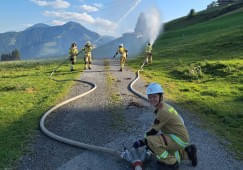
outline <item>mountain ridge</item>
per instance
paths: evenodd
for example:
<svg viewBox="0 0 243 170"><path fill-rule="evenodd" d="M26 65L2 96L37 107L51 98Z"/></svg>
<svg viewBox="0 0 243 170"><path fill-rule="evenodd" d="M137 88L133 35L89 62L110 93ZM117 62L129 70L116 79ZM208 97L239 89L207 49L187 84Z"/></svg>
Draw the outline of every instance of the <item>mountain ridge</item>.
<svg viewBox="0 0 243 170"><path fill-rule="evenodd" d="M79 48L85 44L88 40L92 42L96 42L96 47L109 41L114 39L114 37L108 36L102 36L95 32L89 30L80 24L75 22L70 21L63 25L55 26L51 26L42 23L38 23L22 31L18 32L8 32L0 34L0 54L10 53L13 49L17 49L20 51L21 59L27 59L48 58L55 57L59 56L68 55L68 50L72 42L76 42Z"/></svg>

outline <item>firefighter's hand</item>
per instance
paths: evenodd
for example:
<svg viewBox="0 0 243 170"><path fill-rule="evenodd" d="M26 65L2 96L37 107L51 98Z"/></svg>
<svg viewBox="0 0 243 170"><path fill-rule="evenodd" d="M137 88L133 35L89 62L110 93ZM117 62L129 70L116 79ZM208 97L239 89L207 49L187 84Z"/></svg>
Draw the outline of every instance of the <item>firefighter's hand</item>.
<svg viewBox="0 0 243 170"><path fill-rule="evenodd" d="M135 142L134 141L133 147L136 149L145 145L145 141L143 140L139 140Z"/></svg>

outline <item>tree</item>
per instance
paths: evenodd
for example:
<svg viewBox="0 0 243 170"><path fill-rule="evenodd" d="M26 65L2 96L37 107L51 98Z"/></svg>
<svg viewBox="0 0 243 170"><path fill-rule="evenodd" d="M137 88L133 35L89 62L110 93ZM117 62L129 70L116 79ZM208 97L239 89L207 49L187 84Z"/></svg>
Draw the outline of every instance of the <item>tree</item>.
<svg viewBox="0 0 243 170"><path fill-rule="evenodd" d="M235 2L235 0L219 0L217 1L219 6L231 4Z"/></svg>
<svg viewBox="0 0 243 170"><path fill-rule="evenodd" d="M11 54L2 54L1 57L1 61L7 61L20 60L20 54L18 50L16 49L12 51Z"/></svg>
<svg viewBox="0 0 243 170"><path fill-rule="evenodd" d="M217 6L219 4L215 1L214 1L208 5L207 8L207 9L212 8Z"/></svg>
<svg viewBox="0 0 243 170"><path fill-rule="evenodd" d="M16 49L14 50L13 50L11 54L12 54L12 60L20 60L20 54L18 50Z"/></svg>
<svg viewBox="0 0 243 170"><path fill-rule="evenodd" d="M191 18L195 16L196 14L195 10L193 9L191 9L188 15L188 18Z"/></svg>

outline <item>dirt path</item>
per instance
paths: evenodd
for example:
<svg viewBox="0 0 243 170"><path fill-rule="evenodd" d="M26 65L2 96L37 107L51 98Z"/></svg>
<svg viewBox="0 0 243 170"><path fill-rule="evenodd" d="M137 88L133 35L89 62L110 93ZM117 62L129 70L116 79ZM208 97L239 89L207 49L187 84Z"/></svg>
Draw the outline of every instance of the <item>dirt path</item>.
<svg viewBox="0 0 243 170"><path fill-rule="evenodd" d="M122 145L130 146L137 138L142 138L144 133L152 123L153 119L152 110L146 102L132 94L127 88L129 83L136 75L127 69L123 72L119 72L119 64L117 60L112 60L109 67L104 67L104 62L101 60L94 61L93 69L85 71L80 78L83 80L91 81L97 84L97 89L91 94L64 106L48 117L47 128L59 135L82 142L112 148L118 150L122 150ZM37 133L29 147L31 151L24 156L19 162L17 169L25 170L28 169L38 169L45 170L49 169L68 170L106 170L110 169L118 170L130 169L130 165L123 161L103 153L98 153L72 147L55 141L47 137L40 132ZM188 113L181 109L177 108L182 115L188 128L193 143L198 144L199 154L199 164L197 168L191 168L188 162L184 162L181 167L182 170L195 169L199 169L203 170L208 169L242 169L243 163L233 159L231 155L223 149L223 147L213 135L200 128L200 124L194 122L199 122ZM81 83L77 83L71 90L67 98L70 98L88 90L90 87ZM134 87L141 92L144 92L146 83L140 79ZM146 170L154 169L153 162L146 166Z"/></svg>

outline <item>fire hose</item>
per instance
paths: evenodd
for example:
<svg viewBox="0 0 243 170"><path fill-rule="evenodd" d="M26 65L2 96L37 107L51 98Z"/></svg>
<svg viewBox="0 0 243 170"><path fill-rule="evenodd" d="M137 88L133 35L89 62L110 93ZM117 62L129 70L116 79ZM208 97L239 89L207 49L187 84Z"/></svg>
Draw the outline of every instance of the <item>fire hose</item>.
<svg viewBox="0 0 243 170"><path fill-rule="evenodd" d="M75 80L84 83L85 83L91 86L91 89L77 96L76 96L64 101L53 107L42 115L40 122L40 128L43 133L49 137L63 143L80 148L89 150L94 151L109 153L110 154L123 159L132 164L134 169L137 170L142 170L143 163L151 154L151 152L145 149L141 151L138 150L140 149L135 149L133 148L128 150L125 146L123 151L117 151L112 149L94 145L84 143L66 138L55 134L49 130L45 127L45 121L48 116L49 115L54 111L64 105L71 102L81 98L86 95L94 91L97 87L97 85L91 82L80 80ZM128 87L131 92L138 96L146 101L148 101L147 97L133 88L134 84L139 80L139 73L141 70L136 71L136 76L134 80L132 80ZM55 81L59 81L52 78L53 74L57 71L58 67L50 74L50 78ZM142 70L143 66L141 66Z"/></svg>
<svg viewBox="0 0 243 170"><path fill-rule="evenodd" d="M40 121L40 128L43 133L49 137L63 143L80 148L89 150L94 151L109 153L110 154L123 159L133 164L134 165L134 169L139 170L142 166L142 162L145 160L147 152L143 152L139 154L137 150L135 149L128 150L126 147L122 152L118 151L112 149L99 146L92 145L69 139L58 135L52 132L45 127L45 121L48 116L49 115L54 111L64 105L71 102L81 98L86 95L94 91L97 87L97 85L91 82L80 80L75 80L86 84L91 85L91 89L77 96L73 97L58 104L43 114ZM59 81L57 80L56 80L52 77L59 67L67 61L67 59L59 65L56 69L54 69L50 75L50 79L54 80L55 81ZM130 85L130 90L133 90L136 94L137 92L133 89L133 85L139 78L139 73L138 71L136 78Z"/></svg>

